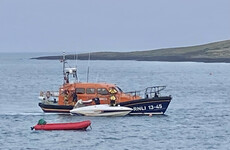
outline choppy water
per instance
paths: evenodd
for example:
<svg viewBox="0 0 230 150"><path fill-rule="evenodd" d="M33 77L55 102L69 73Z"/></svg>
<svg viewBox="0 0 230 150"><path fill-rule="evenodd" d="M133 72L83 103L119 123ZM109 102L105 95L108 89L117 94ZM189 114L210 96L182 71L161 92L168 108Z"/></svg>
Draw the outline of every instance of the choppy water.
<svg viewBox="0 0 230 150"><path fill-rule="evenodd" d="M33 60L28 58L33 57L40 56L40 54L0 54L0 110L0 149L97 149L101 150L114 149L192 149L221 149L225 150L230 149L230 75L230 64L223 63L163 62L114 61L90 61L90 81L103 81L115 83L121 87L124 91L129 91L143 89L148 86L157 85L167 85L167 89L161 94L172 95L173 99L167 110L165 115L151 116L153 117L143 116L109 117L90 117L50 114L44 114L37 104L39 102L37 98L40 90L56 90L62 82L62 66L59 61ZM82 131L31 131L30 127L36 124L40 118L44 118L48 122L70 122L88 120L92 120L92 130ZM87 61L78 61L79 76L82 81L86 80ZM70 62L71 65L76 62Z"/></svg>

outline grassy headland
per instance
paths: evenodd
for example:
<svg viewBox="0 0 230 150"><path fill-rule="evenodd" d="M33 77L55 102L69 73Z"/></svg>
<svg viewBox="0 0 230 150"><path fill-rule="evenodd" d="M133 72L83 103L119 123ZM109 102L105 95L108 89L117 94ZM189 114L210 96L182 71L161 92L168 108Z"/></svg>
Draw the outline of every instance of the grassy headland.
<svg viewBox="0 0 230 150"><path fill-rule="evenodd" d="M222 41L201 45L185 47L169 48L153 50L142 51L124 52L95 52L90 54L90 59L93 60L127 60L148 61L167 61L172 62L170 61L178 62L183 61L204 62L226 62L230 63L230 40L224 40L226 41ZM44 59L48 60L55 59L60 59L63 57L61 56L46 56L42 57L32 58L33 59ZM89 56L89 54L88 53L78 54L78 59L81 60L87 60ZM74 55L67 55L66 58L69 59L75 59Z"/></svg>

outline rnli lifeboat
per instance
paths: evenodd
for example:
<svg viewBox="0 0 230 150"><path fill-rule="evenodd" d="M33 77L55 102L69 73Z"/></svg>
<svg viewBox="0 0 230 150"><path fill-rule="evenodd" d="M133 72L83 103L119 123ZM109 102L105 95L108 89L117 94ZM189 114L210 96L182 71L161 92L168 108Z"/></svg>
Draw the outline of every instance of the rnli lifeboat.
<svg viewBox="0 0 230 150"><path fill-rule="evenodd" d="M87 121L78 122L64 123L47 123L44 121L43 120L44 123L39 123L36 125L30 128L33 130L33 129L38 130L86 130L89 125L90 127L91 123L88 119ZM43 121L42 120L39 120L39 122Z"/></svg>
<svg viewBox="0 0 230 150"><path fill-rule="evenodd" d="M77 72L76 68L65 68L66 60L64 54L62 60L63 66L63 77L64 75L63 85L60 86L59 91L55 91L41 92L39 99L42 101L38 104L44 112L51 113L70 113L70 110L72 110L76 104L79 99L85 102L91 99L98 98L101 104L113 105L118 106L118 105L131 108L133 110L128 114L133 115L137 115L164 114L168 107L170 103L172 98L170 95L162 96L161 93L167 86L156 86L148 87L140 91L124 92L117 85L109 83L100 83L80 82L78 81ZM87 106L96 105L95 101L91 101Z"/></svg>

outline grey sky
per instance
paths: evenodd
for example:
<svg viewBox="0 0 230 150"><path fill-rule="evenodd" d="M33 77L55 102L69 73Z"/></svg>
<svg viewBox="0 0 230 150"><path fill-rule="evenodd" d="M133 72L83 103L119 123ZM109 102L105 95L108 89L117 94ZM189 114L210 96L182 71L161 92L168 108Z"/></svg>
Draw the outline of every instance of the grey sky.
<svg viewBox="0 0 230 150"><path fill-rule="evenodd" d="M36 52L45 51L49 52L76 51L119 51L146 50L170 47L187 46L207 43L217 41L230 39L230 0L80 0L0 0L0 52Z"/></svg>

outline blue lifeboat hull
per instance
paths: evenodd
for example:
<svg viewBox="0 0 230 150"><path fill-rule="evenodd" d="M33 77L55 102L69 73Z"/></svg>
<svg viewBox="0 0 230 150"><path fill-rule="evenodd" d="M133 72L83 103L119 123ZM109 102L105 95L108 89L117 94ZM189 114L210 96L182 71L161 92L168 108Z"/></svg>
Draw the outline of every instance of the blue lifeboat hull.
<svg viewBox="0 0 230 150"><path fill-rule="evenodd" d="M164 114L167 109L169 104L170 104L172 98L170 97L172 96L167 96L165 97L157 97L142 99L134 100L120 103L121 106L129 107L133 109L130 113L130 115L137 115L160 114ZM70 110L73 109L73 106L69 105L55 105L49 104L39 103L39 105L44 112L51 113L70 113Z"/></svg>

